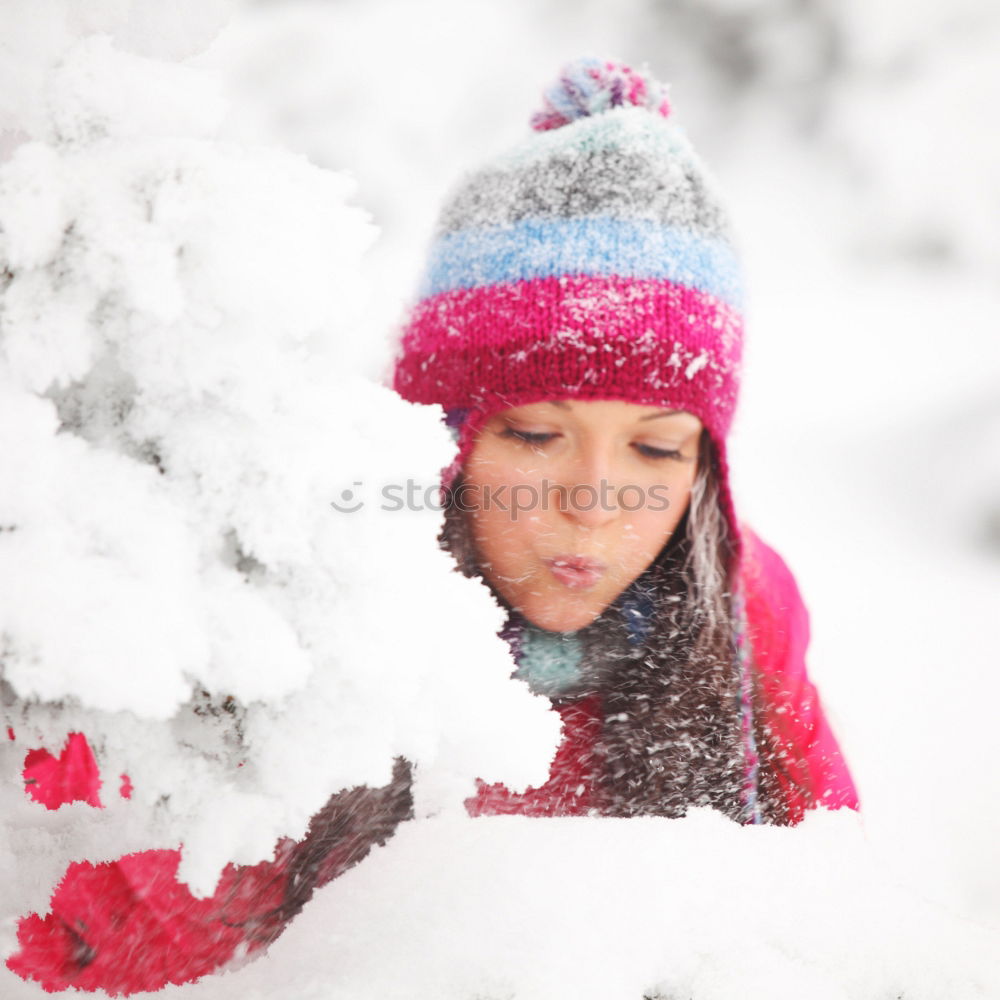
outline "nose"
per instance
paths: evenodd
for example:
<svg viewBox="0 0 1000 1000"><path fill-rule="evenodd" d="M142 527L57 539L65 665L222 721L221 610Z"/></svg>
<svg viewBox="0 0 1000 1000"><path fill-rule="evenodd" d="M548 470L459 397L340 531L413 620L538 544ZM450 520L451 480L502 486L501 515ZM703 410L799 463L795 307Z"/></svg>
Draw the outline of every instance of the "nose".
<svg viewBox="0 0 1000 1000"><path fill-rule="evenodd" d="M617 483L612 462L597 449L582 452L574 457L563 471L559 478L560 493L559 502L563 515L583 527L598 527L613 521L619 516L620 510L617 501Z"/></svg>

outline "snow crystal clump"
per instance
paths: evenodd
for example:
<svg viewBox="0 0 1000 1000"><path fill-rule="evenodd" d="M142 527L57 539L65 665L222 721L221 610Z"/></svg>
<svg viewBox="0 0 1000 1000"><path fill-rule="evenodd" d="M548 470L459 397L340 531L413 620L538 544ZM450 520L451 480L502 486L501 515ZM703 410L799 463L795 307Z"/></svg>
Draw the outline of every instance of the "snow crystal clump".
<svg viewBox="0 0 1000 1000"><path fill-rule="evenodd" d="M557 716L513 679L508 647L496 636L503 616L481 586L462 578L438 546L439 511L386 512L374 491L387 482L433 484L454 453L437 408L417 408L357 374L365 296L359 263L376 230L351 201L353 181L282 151L223 143L212 137L225 110L212 76L121 48L119 36L89 35L67 14L34 52L47 105L15 125L27 134L0 169L0 617L4 719L18 739L2 760L14 782L28 746L57 751L72 730L86 733L107 783L127 772L135 789L129 802L101 793L122 838L86 833L111 829L102 819L70 826L50 844L63 860L112 856L127 849L185 846L181 874L197 892L210 892L223 865L266 859L279 836L298 836L333 791L359 784L384 785L399 754L417 764L417 812L459 807L477 775L522 787L544 779L558 732ZM330 506L347 488L366 501L354 514ZM115 15L111 4L94 13L90 26L107 30ZM33 864L18 853L28 842L14 838L12 865Z"/></svg>

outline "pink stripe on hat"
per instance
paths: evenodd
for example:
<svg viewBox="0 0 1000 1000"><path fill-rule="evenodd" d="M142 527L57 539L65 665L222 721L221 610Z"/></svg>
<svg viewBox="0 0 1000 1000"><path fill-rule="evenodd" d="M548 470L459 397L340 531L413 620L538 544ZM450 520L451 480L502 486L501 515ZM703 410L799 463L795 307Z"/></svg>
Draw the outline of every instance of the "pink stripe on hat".
<svg viewBox="0 0 1000 1000"><path fill-rule="evenodd" d="M421 301L412 313L395 373L394 388L411 401L493 411L547 398L613 399L684 409L696 415L720 439L727 434L736 402L743 322L737 311L709 294L665 280L586 276L545 278L444 293Z"/></svg>

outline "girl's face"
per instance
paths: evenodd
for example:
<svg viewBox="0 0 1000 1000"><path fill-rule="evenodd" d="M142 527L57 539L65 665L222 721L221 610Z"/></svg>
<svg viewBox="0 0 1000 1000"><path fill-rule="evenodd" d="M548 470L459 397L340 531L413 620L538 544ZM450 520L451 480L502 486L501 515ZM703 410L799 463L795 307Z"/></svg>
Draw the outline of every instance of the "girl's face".
<svg viewBox="0 0 1000 1000"><path fill-rule="evenodd" d="M687 507L697 468L701 421L690 413L623 401L548 401L516 407L495 415L481 430L463 469L464 481L455 499L468 516L482 574L510 605L538 627L560 632L574 631L592 622L652 563L674 531Z"/></svg>

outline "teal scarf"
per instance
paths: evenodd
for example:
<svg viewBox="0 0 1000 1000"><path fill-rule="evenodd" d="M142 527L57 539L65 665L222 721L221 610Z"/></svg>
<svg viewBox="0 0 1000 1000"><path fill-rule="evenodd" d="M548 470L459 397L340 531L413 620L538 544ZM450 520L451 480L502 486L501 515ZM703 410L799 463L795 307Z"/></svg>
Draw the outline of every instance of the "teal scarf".
<svg viewBox="0 0 1000 1000"><path fill-rule="evenodd" d="M533 693L553 698L562 696L579 685L582 678L581 664L584 648L577 632L561 633L548 631L526 623L520 629L515 678L525 681Z"/></svg>

